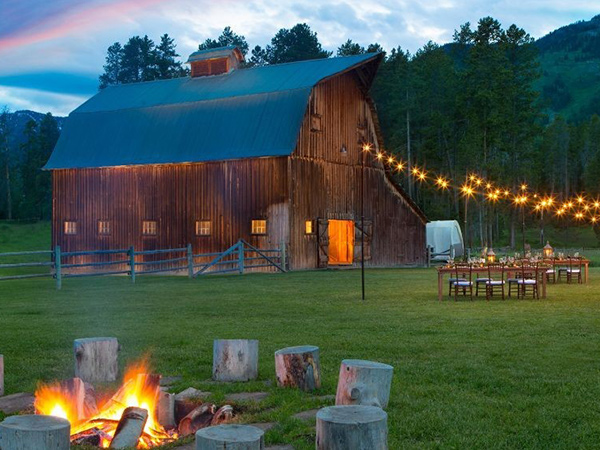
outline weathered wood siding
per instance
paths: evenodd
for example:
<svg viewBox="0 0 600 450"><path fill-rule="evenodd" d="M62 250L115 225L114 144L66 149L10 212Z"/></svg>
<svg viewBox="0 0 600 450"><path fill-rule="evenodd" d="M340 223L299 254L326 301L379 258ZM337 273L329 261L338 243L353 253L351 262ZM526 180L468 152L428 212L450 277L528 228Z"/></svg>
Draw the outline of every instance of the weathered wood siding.
<svg viewBox="0 0 600 450"><path fill-rule="evenodd" d="M131 245L140 250L183 247L192 242L195 253L216 252L223 251L241 238L258 247L275 248L283 241L287 241L289 228L287 158L258 158L252 159L196 164L163 165L53 171L53 244L60 244L63 251L110 249L126 248ZM261 236L251 234L251 219L268 219L268 235ZM212 228L211 236L195 236L195 224L196 220L210 220ZM142 220L156 220L158 228L156 236L142 236ZM111 234L103 237L98 232L98 220L111 221ZM64 235L64 221L77 221L77 235Z"/></svg>
<svg viewBox="0 0 600 450"><path fill-rule="evenodd" d="M305 224L306 220L329 219L347 219L360 221L361 213L360 193L362 146L363 140L377 144L375 128L369 105L353 72L328 80L316 86L313 90L309 108L300 135L297 149L290 161L291 223L290 246L290 264L294 269L318 267L318 234L305 235ZM386 176L382 165L373 161L372 155L365 158L365 219L372 222L372 233L369 266L389 266L423 264L425 253L425 229L424 220ZM357 257L360 253L360 241L356 241ZM360 262L355 258L355 266Z"/></svg>

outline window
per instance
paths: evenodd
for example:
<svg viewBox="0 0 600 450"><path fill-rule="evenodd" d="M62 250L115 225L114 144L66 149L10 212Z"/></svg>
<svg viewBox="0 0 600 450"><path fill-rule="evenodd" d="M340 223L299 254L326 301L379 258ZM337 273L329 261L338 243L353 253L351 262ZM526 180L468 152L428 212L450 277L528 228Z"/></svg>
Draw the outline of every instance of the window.
<svg viewBox="0 0 600 450"><path fill-rule="evenodd" d="M311 220L307 220L306 222L305 220L305 234L310 235L315 233L314 224L315 223Z"/></svg>
<svg viewBox="0 0 600 450"><path fill-rule="evenodd" d="M109 235L111 230L110 229L110 222L108 221L104 221L100 220L99 222L98 220L98 234L101 235Z"/></svg>
<svg viewBox="0 0 600 450"><path fill-rule="evenodd" d="M209 236L211 233L211 222L207 220L203 220L201 221L196 221L196 225L195 230L197 236Z"/></svg>
<svg viewBox="0 0 600 450"><path fill-rule="evenodd" d="M64 224L64 233L67 235L76 235L77 233L77 222L73 221L65 221Z"/></svg>
<svg viewBox="0 0 600 450"><path fill-rule="evenodd" d="M148 236L153 236L157 234L157 222L155 221L143 221L142 234Z"/></svg>
<svg viewBox="0 0 600 450"><path fill-rule="evenodd" d="M267 221L262 219L254 219L256 220L252 220L251 227L251 233L254 234L259 235L263 235L267 234Z"/></svg>

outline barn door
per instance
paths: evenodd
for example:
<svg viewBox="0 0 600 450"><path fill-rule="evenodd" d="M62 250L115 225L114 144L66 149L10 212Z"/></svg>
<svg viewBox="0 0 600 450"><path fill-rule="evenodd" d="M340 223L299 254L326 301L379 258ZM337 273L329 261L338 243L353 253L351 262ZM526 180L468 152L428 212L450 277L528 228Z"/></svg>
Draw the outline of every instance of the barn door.
<svg viewBox="0 0 600 450"><path fill-rule="evenodd" d="M329 258L329 236L328 227L329 223L328 219L319 218L317 221L318 250L317 261L317 266L320 268L327 267Z"/></svg>
<svg viewBox="0 0 600 450"><path fill-rule="evenodd" d="M373 224L372 220L368 219L364 219L364 226L365 230L364 243L365 247L364 251L364 255L365 261L371 260L372 256L371 247L373 232ZM361 257L362 233L362 227L361 220L355 221L355 250L354 257L356 261L360 261Z"/></svg>

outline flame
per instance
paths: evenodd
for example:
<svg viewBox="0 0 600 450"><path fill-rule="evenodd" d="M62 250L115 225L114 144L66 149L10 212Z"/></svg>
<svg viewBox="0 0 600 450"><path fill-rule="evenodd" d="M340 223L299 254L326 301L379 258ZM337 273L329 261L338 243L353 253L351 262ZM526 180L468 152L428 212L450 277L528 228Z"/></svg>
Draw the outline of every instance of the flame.
<svg viewBox="0 0 600 450"><path fill-rule="evenodd" d="M98 409L98 413L90 417L82 418L77 409L77 402L73 394L69 392L59 383L48 385L41 385L36 391L35 409L37 414L45 414L65 418L72 424L71 431L72 436L93 428L98 428L112 438L125 408L130 407L139 407L148 410L148 418L142 435L138 443L138 448L144 449L175 440L178 435L166 431L158 422L156 415L156 408L160 391L158 376L150 375L147 363L144 361L127 368L123 383L118 391ZM103 436L100 444L102 448L108 448L111 441Z"/></svg>

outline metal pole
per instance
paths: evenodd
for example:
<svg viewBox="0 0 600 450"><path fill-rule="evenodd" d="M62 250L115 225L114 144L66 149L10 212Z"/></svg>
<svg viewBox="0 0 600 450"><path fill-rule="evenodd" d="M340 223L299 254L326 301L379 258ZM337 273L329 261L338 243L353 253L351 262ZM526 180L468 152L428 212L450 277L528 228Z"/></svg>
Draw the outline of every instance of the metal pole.
<svg viewBox="0 0 600 450"><path fill-rule="evenodd" d="M466 248L470 248L469 243L468 222L467 218L468 216L468 195L469 194L465 195L465 209L464 220L465 238ZM464 257L465 261L469 258L467 256L468 252L466 250L465 253Z"/></svg>
<svg viewBox="0 0 600 450"><path fill-rule="evenodd" d="M541 213L541 231L540 233L541 245L544 245L544 210L542 206Z"/></svg>
<svg viewBox="0 0 600 450"><path fill-rule="evenodd" d="M522 232L523 250L523 255L524 257L525 249L525 220L524 207L523 203L521 207L522 213Z"/></svg>
<svg viewBox="0 0 600 450"><path fill-rule="evenodd" d="M365 282L364 259L364 238L365 234L364 219L364 182L365 160L365 153L364 149L361 149L361 277L362 299L364 302L365 298Z"/></svg>

